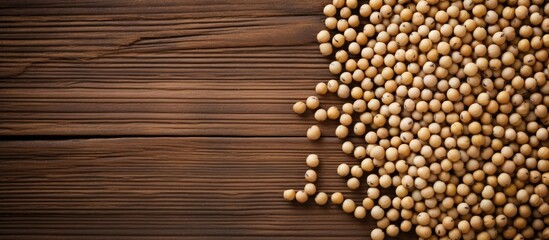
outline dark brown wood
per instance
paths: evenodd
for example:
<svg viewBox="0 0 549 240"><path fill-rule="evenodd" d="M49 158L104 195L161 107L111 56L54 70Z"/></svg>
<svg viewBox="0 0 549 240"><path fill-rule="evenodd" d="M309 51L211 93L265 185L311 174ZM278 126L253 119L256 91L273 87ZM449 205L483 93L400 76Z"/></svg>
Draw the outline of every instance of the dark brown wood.
<svg viewBox="0 0 549 240"><path fill-rule="evenodd" d="M322 7L325 3L318 1L255 1L234 0L228 1L110 1L71 3L64 1L16 1L0 3L2 28L0 32L0 73L5 78L0 83L0 135L120 135L175 135L302 136L307 123L291 113L291 103L310 95L315 83L332 77L327 70L328 60L319 55L315 35L322 27Z"/></svg>
<svg viewBox="0 0 549 240"><path fill-rule="evenodd" d="M306 169L303 159L312 151L317 152L323 160L319 188L326 191L345 191L345 180L338 177L333 169L344 159L351 163L356 161L345 158L336 147L338 140L331 138L314 144L302 138L181 138L129 138L44 141L8 141L1 144L0 189L2 193L0 234L13 234L30 237L44 235L57 238L65 235L104 236L184 236L315 237L319 236L363 238L372 227L365 221L357 221L334 206L321 208L310 204L303 206L282 201L281 189L299 188L304 184L303 173Z"/></svg>
<svg viewBox="0 0 549 240"><path fill-rule="evenodd" d="M374 226L371 220L359 221L334 206L322 207L283 202L281 194L284 189L303 187L306 155L314 152L320 154L322 161L319 186L321 191L345 191L345 181L335 175L335 166L343 161L354 162L340 152L337 139L329 137L313 144L304 138L307 127L312 124L311 114L297 116L290 111L293 101L312 95L315 83L333 78L327 70L329 60L319 55L315 35L323 27L322 6L330 1L234 0L184 1L166 0L137 1L129 0L113 1L9 0L0 2L0 117L0 178L0 239L179 239L183 238L252 239L264 238L365 239ZM334 124L322 124L323 134L332 137ZM334 98L329 98L323 104L342 104ZM350 194L357 201L361 194Z"/></svg>

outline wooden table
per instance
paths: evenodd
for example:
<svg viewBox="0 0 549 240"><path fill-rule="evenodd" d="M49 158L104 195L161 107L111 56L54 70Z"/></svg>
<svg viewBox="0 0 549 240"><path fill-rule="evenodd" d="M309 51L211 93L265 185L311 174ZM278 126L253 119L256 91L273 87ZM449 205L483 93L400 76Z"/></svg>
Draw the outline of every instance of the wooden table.
<svg viewBox="0 0 549 240"><path fill-rule="evenodd" d="M342 162L356 163L339 151L339 140L333 136L334 123L321 124L325 138L313 143L304 138L306 129L313 123L312 115L298 116L291 112L293 102L314 94L314 84L334 77L327 70L329 60L319 54L315 36L323 27L322 7L329 1L306 0L298 1L209 0L202 1L149 0L74 1L58 0L9 0L0 2L0 223L0 239L172 239L195 238L244 239L274 238L327 239L343 238L366 239L374 225L371 220L358 221L335 206L319 207L313 204L301 205L282 201L283 189L304 187L305 158L310 153L318 153L322 160L319 187L323 192L346 191L345 180L336 176L335 167ZM323 102L327 106L341 102L332 97ZM351 194L358 202L360 194Z"/></svg>

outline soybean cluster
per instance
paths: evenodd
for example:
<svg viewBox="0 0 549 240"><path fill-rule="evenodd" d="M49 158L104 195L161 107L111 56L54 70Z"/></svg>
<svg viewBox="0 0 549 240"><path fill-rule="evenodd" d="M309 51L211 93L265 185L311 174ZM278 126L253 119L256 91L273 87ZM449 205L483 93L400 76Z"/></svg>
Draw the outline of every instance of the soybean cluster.
<svg viewBox="0 0 549 240"><path fill-rule="evenodd" d="M357 159L353 164L342 163L333 172L346 179L349 191L357 191L360 185L368 185L362 202L356 202L341 192L329 193L318 191L315 181L320 177L315 170L321 163L322 156L314 154L307 156L306 184L301 190L284 190L284 199L303 203L313 199L319 205L334 204L358 219L371 218L377 221L377 228L371 231L371 238L375 240L398 236L401 232L414 232L421 239L549 239L549 116L548 112L549 100L549 4L542 0L459 0L455 1L429 0L334 0L323 9L326 29L317 34L320 53L333 60L327 68L336 78L318 83L315 87L316 95L294 104L293 111L299 115L312 110L318 125L310 126L305 135L312 141L320 139L323 120L340 122L334 133L341 141L341 151ZM339 106L324 106L319 99L325 94L336 94L344 103ZM359 144L349 141L348 137L359 137L364 141Z"/></svg>

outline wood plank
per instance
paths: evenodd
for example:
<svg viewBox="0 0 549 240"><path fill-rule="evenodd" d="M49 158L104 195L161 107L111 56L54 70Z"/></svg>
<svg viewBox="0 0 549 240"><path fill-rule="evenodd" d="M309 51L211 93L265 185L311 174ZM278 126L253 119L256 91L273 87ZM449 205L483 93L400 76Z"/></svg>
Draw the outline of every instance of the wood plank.
<svg viewBox="0 0 549 240"><path fill-rule="evenodd" d="M369 233L373 226L371 219L359 221L334 206L320 207L311 204L301 205L282 201L281 191L288 188L300 188L304 184L303 173L307 168L303 160L310 153L318 153L321 159L319 189L323 191L346 191L345 181L335 174L336 165L344 161L351 163L358 162L346 156L337 148L339 140L332 138L324 138L319 142L312 143L303 138L183 138L132 138L13 141L6 141L0 144L0 190L0 235L9 235L16 239L36 239L41 238L70 239L78 237L82 239L111 236L141 239L172 239L178 236L212 237L231 236L298 238L320 237L361 239ZM356 193L347 195L358 201L362 197Z"/></svg>
<svg viewBox="0 0 549 240"><path fill-rule="evenodd" d="M333 77L327 70L328 60L319 55L315 35L322 27L322 1L280 1L218 0L205 2L164 0L160 1L99 1L69 2L56 0L28 1L1 1L0 6L0 76L0 136L208 136L227 135L250 136L301 136L311 122L290 114L293 101L312 95L315 82L328 80Z"/></svg>
<svg viewBox="0 0 549 240"><path fill-rule="evenodd" d="M233 135L242 136L304 136L306 129L312 124L317 124L312 118L312 111L300 117L293 113L291 109L293 103L292 94L296 100L314 91L308 87L303 87L302 91L292 90L267 90L255 89L234 91L230 90L156 90L152 88L148 90L133 90L131 84L126 84L130 86L121 93L114 89L70 89L66 88L28 89L21 88L0 90L3 94L0 98L0 135L72 135L134 135L192 136L197 135L216 136L220 135L227 136ZM333 136L335 122L324 124L323 135ZM332 96L323 101L322 106L341 105L341 101ZM229 83L218 87L233 88ZM106 96L102 98L91 98L101 96Z"/></svg>

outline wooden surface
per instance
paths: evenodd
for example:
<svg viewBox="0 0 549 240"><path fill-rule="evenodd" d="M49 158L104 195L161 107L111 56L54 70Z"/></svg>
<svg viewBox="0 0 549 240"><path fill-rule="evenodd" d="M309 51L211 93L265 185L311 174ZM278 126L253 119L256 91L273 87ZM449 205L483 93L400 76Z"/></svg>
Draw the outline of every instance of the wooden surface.
<svg viewBox="0 0 549 240"><path fill-rule="evenodd" d="M324 124L323 132L327 137L316 143L311 143L304 137L307 127L314 123L309 114L301 118L290 111L293 101L312 95L315 83L332 78L327 69L329 60L319 55L315 37L323 24L322 7L328 1L236 0L180 1L170 0L124 1L0 0L0 176L0 239L174 239L191 238L248 239L269 238L330 239L338 238L365 239L373 227L371 220L357 221L334 206L322 207L283 202L281 195L283 189L303 187L304 159L310 153L319 153L321 161L319 189L323 191L345 191L345 181L336 176L335 167L340 163L353 161L342 154L333 135L333 124ZM333 97L325 103L339 103ZM351 194L358 201L360 194Z"/></svg>

